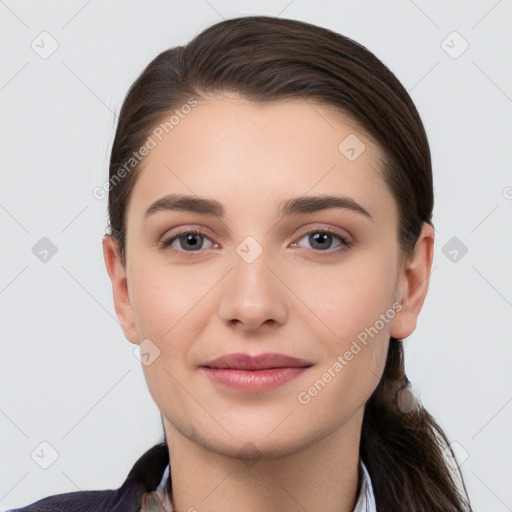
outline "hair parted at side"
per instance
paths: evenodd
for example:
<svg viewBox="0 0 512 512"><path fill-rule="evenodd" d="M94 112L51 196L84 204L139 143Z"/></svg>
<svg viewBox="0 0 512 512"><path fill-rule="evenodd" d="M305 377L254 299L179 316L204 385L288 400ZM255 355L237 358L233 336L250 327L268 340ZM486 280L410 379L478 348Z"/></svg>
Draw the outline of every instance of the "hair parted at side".
<svg viewBox="0 0 512 512"><path fill-rule="evenodd" d="M197 100L226 92L233 92L249 100L262 103L291 99L302 99L333 108L350 118L379 146L383 155L380 170L397 204L400 218L398 241L405 256L412 253L424 222L432 224L433 190L430 150L426 134L418 112L406 90L392 72L372 53L354 40L322 27L295 20L261 16L247 16L223 21L205 29L187 44L166 50L151 61L130 88L121 109L110 158L108 207L111 235L117 238L121 259L126 257L126 212L132 190L143 165L144 159L127 173L126 164L143 145L156 127L193 98ZM410 383L405 372L402 340L391 338L383 378L366 404L361 437L360 454L371 476L378 512L451 512L472 511L462 475L452 470L444 453L455 459L446 435L420 402L410 413L402 413L397 406L397 392Z"/></svg>

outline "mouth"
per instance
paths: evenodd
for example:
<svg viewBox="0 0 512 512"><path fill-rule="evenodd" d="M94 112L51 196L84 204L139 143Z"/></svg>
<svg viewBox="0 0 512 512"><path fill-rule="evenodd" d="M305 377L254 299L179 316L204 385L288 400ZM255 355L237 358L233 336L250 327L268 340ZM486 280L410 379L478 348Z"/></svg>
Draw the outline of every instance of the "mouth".
<svg viewBox="0 0 512 512"><path fill-rule="evenodd" d="M238 353L225 355L210 361L200 367L201 371L213 382L222 386L240 391L251 392L261 392L277 388L292 380L300 375L314 364L309 361L282 354L267 353L256 356Z"/></svg>

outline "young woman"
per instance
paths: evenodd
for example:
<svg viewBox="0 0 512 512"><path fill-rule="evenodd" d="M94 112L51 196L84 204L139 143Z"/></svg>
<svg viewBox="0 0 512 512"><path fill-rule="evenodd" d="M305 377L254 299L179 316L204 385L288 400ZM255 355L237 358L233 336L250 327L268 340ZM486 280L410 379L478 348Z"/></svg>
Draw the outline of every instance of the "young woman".
<svg viewBox="0 0 512 512"><path fill-rule="evenodd" d="M423 125L409 95L389 69L363 46L335 32L298 21L259 16L231 19L207 28L184 47L172 48L155 57L131 87L121 111L110 160L109 199L110 230L103 242L105 261L112 284L116 312L127 340L140 346L142 366L150 392L162 415L165 440L144 454L118 490L79 492L50 497L20 510L231 512L311 511L334 512L439 512L472 510L445 434L411 391L404 367L402 340L413 332L428 289L433 253L433 193L430 151Z"/></svg>

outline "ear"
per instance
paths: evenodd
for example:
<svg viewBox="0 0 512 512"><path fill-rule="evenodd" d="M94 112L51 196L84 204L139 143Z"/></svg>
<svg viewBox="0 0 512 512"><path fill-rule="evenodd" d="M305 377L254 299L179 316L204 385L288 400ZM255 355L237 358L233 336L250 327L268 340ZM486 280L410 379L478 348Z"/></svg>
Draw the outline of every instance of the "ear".
<svg viewBox="0 0 512 512"><path fill-rule="evenodd" d="M104 259L108 274L112 283L113 297L116 314L126 339L132 343L138 344L139 340L136 331L133 310L128 291L126 271L126 265L120 256L119 243L118 239L110 235L106 235L103 240L103 249Z"/></svg>
<svg viewBox="0 0 512 512"><path fill-rule="evenodd" d="M408 336L416 329L417 319L423 305L429 287L430 277L434 251L434 229L431 224L424 222L419 236L415 246L414 253L402 263L398 278L398 295L397 300L401 303L402 307L397 313L391 323L389 335L397 339L402 339Z"/></svg>

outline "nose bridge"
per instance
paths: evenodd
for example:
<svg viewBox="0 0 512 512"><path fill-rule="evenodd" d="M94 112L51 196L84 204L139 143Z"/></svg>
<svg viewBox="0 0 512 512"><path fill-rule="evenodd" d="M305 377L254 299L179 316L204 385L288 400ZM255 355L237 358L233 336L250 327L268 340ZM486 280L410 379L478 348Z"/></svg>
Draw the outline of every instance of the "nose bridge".
<svg viewBox="0 0 512 512"><path fill-rule="evenodd" d="M260 325L271 320L277 323L284 323L287 314L285 290L272 270L272 252L263 247L254 237L247 237L235 248L236 252L233 259L233 268L223 289L219 307L219 315L224 321L231 322L236 320L249 329L255 329Z"/></svg>
<svg viewBox="0 0 512 512"><path fill-rule="evenodd" d="M272 266L272 259L270 250L263 246L252 237L249 237L239 244L236 249L236 257L234 258L233 279L236 284L240 284L246 293L254 294L254 291L266 293L270 293L273 283L269 282L275 278L269 268Z"/></svg>

